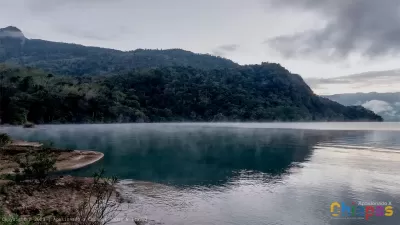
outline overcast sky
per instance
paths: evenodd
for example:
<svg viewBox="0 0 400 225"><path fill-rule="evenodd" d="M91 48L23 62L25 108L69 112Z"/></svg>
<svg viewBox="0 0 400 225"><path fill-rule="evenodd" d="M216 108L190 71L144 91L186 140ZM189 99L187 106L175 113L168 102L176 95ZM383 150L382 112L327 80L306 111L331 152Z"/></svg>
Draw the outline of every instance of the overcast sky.
<svg viewBox="0 0 400 225"><path fill-rule="evenodd" d="M349 79L352 83L344 84L332 81L333 77L344 76L372 71L389 71L400 68L398 61L400 50L400 1L394 0L176 0L0 0L0 27L14 25L21 29L27 38L35 38L127 50L139 48L180 48L200 53L208 53L223 56L241 64L253 64L263 62L278 62L294 73L298 73L309 81L317 93L356 92L355 87L360 87L359 81L365 82L369 79L355 75L358 79ZM390 85L395 86L394 81L399 85L399 80L392 77L387 83L377 86L373 84L364 86L362 91L392 91Z"/></svg>

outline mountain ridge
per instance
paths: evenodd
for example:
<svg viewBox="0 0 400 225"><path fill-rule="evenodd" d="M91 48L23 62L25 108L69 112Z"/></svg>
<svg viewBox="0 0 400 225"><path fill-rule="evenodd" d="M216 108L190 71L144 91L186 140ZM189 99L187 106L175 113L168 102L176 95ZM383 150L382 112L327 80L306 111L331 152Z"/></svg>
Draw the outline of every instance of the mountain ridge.
<svg viewBox="0 0 400 225"><path fill-rule="evenodd" d="M117 50L32 39L27 39L21 42L19 38L0 38L0 63L16 65L16 67L0 66L1 83L0 118L2 123L22 123L29 121L36 123L80 123L194 121L380 121L383 119L371 111L359 106L345 106L314 94L312 90L304 81L300 75L291 73L278 63L263 63L259 65L249 65L241 66L227 59L205 54L197 54L180 49L160 50L151 50L141 49L125 52Z"/></svg>
<svg viewBox="0 0 400 225"><path fill-rule="evenodd" d="M153 49L140 49L125 51L99 47L81 45L77 44L61 42L55 42L38 39L27 39L21 44L20 38L15 39L7 37L8 38L0 37L0 62L34 67L42 69L48 72L64 75L97 75L113 73L141 68L161 67L168 66L189 66L197 68L207 69L233 68L240 65L228 59L208 54L198 54L178 48L161 50Z"/></svg>

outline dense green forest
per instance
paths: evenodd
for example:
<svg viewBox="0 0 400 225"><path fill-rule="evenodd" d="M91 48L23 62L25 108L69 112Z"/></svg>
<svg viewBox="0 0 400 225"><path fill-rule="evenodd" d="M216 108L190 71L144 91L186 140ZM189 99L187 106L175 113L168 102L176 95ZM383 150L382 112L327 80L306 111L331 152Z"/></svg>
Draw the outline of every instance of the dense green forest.
<svg viewBox="0 0 400 225"><path fill-rule="evenodd" d="M159 50L153 50L139 49L127 52L110 49L95 47L88 47L75 44L61 43L42 40L27 39L19 29L14 27L0 28L0 62L40 68L46 71L58 74L77 75L97 75L128 71L138 68L147 68L173 66L190 66L195 68L208 69L231 68L240 66L230 60L215 56L204 54L197 54L187 51L179 49Z"/></svg>
<svg viewBox="0 0 400 225"><path fill-rule="evenodd" d="M292 74L278 64L265 63L261 65L245 66L233 69L203 70L190 67L170 67L150 69L137 69L125 74L109 76L61 76L45 73L39 70L28 68L11 67L4 65L0 65L0 117L2 123L19 124L29 121L36 123L90 123L135 122L190 121L335 121L366 120L382 121L381 117L366 109L358 106L346 107L327 99L315 95L300 76Z"/></svg>
<svg viewBox="0 0 400 225"><path fill-rule="evenodd" d="M183 121L332 121L373 120L382 121L381 117L360 106L346 107L327 99L315 95L299 75L292 74L278 64L265 63L261 65L241 66L229 60L211 55L199 54L177 49L167 50L138 50L126 52L95 47L87 47L80 45L27 39L17 27L0 28L0 62L6 63L0 66L0 115L1 123L20 124L28 121L36 123L91 123Z"/></svg>

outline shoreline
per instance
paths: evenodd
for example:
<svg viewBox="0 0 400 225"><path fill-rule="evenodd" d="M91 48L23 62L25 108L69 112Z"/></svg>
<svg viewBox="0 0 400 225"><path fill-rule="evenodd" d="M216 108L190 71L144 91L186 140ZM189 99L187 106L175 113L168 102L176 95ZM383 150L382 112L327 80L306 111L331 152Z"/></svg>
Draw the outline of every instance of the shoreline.
<svg viewBox="0 0 400 225"><path fill-rule="evenodd" d="M0 148L0 175L4 175L4 177L0 176L0 210L7 216L16 215L15 219L20 220L32 220L36 224L35 219L39 214L40 221L50 219L76 218L79 215L78 210L85 206L85 202L97 196L93 194L94 190L103 194L110 190L113 197L113 201L119 201L119 194L114 187L102 189L94 188L95 178L91 177L77 177L69 175L55 176L49 175L49 182L45 184L40 184L35 181L19 182L7 178L8 175L12 175L19 166L14 159L20 157L25 157L28 152L41 151L43 144L38 142L31 142L15 140L10 143ZM57 148L49 148L50 151L55 153L56 160L55 164L56 170L53 172L70 171L86 167L95 163L104 158L104 154L100 152L85 150L65 150ZM59 224L71 224L67 222L60 222ZM3 218L0 213L0 223Z"/></svg>
<svg viewBox="0 0 400 225"><path fill-rule="evenodd" d="M25 128L20 125L0 124L0 128L4 128L17 127L25 129L34 129L38 126L42 126L65 125L120 125L135 124L139 125L162 124L290 124L294 123L305 124L323 124L330 123L328 124L343 123L351 123L355 124L370 123L382 124L395 123L400 123L400 121L387 121L365 120L347 120L349 121L341 120L334 121L324 120L309 120L287 121L281 120L261 121L235 121L231 120L225 121L193 121L185 120L183 121L164 121L142 122L115 122L103 123L99 122L87 123L47 123L35 124L35 127L29 128Z"/></svg>
<svg viewBox="0 0 400 225"><path fill-rule="evenodd" d="M31 142L20 140L13 140L12 143L8 144L8 146L21 147L39 147L43 146L43 144L39 142Z"/></svg>
<svg viewBox="0 0 400 225"><path fill-rule="evenodd" d="M117 205L114 223L119 225L121 221L130 221L131 224L154 225L161 225L166 223L145 217L135 213L129 216L120 214L123 212L128 212L126 208L132 202L132 197L125 196L120 181L113 184L108 182L109 188L99 189L94 188L95 177L82 177L72 176L67 173L64 175L49 176L49 183L43 185L36 182L29 181L20 183L8 178L8 175L12 175L15 168L18 168L18 164L13 161L13 157L23 157L29 151L42 150L43 144L39 142L31 142L19 140L14 140L7 145L0 148L0 211L6 214L0 215L0 220L10 218L9 216L14 215L17 220L35 222L35 218L39 219L38 221L57 219L78 219L79 212L86 202L92 198L96 200L98 191L103 194L109 190L111 203L106 210L112 210L106 212L112 212L114 206ZM51 151L59 153L55 164L56 168L56 172L67 172L86 167L90 165L94 164L104 158L104 154L100 152L89 150L68 150L56 148L50 148ZM4 169L4 162L11 164L6 172ZM56 224L72 225L67 220ZM112 179L102 175L101 182ZM9 158L5 161L5 155Z"/></svg>
<svg viewBox="0 0 400 225"><path fill-rule="evenodd" d="M54 172L64 172L71 171L79 169L84 168L91 165L96 163L104 158L104 154L100 152L89 150L76 150L68 151L56 148L51 151L58 153L56 164L55 163L56 171ZM6 150L2 150L5 152L0 152L0 175L9 174L13 174L13 171L19 166L11 159L19 154L23 154L28 151L38 149L44 145L38 142L31 142L19 140L14 140L13 142L2 148L6 148Z"/></svg>
<svg viewBox="0 0 400 225"><path fill-rule="evenodd" d="M81 169L96 163L102 159L104 158L104 154L100 152L93 151L87 150L75 150L71 153L75 153L80 155L76 157L78 158L71 159L75 161L81 160L80 161L75 163L76 164L69 165L63 162L56 163L57 172L73 171L74 170ZM89 159L92 155L93 157L91 159L83 160L85 156L90 156L88 157ZM61 166L59 165L62 164Z"/></svg>

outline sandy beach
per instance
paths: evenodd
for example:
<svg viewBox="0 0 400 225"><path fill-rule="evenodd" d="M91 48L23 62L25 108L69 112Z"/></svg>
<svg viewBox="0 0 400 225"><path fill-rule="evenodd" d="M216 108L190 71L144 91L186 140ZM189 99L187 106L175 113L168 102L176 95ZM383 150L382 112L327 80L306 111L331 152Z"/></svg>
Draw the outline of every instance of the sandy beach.
<svg viewBox="0 0 400 225"><path fill-rule="evenodd" d="M77 150L69 151L54 149L53 151L58 154L57 161L55 165L57 171L65 171L79 169L87 166L97 162L104 157L103 153L87 150ZM0 152L0 174L4 174L13 173L14 169L18 167L17 163L13 159L14 157L22 155L29 150L33 150L38 149L43 145L37 142L31 142L21 141L17 140L19 141L14 141L10 144L4 147Z"/></svg>

